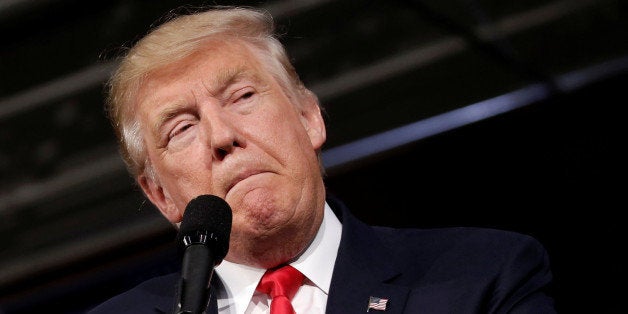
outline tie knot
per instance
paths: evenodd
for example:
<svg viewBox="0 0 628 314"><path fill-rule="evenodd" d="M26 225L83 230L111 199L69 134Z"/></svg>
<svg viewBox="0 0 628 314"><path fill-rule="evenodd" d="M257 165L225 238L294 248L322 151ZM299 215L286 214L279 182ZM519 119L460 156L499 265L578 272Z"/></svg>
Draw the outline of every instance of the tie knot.
<svg viewBox="0 0 628 314"><path fill-rule="evenodd" d="M284 296L290 300L296 293L303 281L304 275L296 269L289 265L286 265L281 267L267 270L260 281L257 287L258 291L269 295L274 299L278 296Z"/></svg>

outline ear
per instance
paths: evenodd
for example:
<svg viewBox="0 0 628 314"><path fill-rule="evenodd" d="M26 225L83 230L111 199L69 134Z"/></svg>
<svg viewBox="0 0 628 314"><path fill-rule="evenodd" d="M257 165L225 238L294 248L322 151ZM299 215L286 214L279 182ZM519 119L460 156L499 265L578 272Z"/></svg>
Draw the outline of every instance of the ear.
<svg viewBox="0 0 628 314"><path fill-rule="evenodd" d="M137 181L145 194L149 199L171 223L175 224L181 222L182 218L182 213L177 209L172 200L156 180L150 178L144 174L138 175Z"/></svg>
<svg viewBox="0 0 628 314"><path fill-rule="evenodd" d="M301 113L301 121L308 134L313 147L316 150L320 149L326 140L326 129L325 124L317 98L311 91L307 91L307 95L303 97Z"/></svg>

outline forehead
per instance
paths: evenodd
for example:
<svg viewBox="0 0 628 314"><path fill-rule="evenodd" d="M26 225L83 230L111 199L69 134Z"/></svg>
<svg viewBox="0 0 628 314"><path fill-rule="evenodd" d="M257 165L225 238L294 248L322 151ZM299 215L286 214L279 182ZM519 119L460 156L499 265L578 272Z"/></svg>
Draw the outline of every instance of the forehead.
<svg viewBox="0 0 628 314"><path fill-rule="evenodd" d="M263 65L258 53L254 53L250 46L241 41L232 39L230 40L208 40L201 46L188 56L177 61L172 62L149 73L142 81L139 88L134 106L136 115L140 120L147 119L153 123L163 120L165 115L169 112L180 110L185 107L194 106L199 95L206 95L212 97L219 97L233 84L239 82L250 82L261 88L278 87L277 81Z"/></svg>
<svg viewBox="0 0 628 314"><path fill-rule="evenodd" d="M202 80L202 84L207 88L222 86L235 76L254 76L261 80L262 76L267 77L258 54L254 53L249 45L239 40L233 39L219 40L218 38L204 41L192 54L180 60L170 63L151 72L147 75L142 85L152 87L147 89L153 90L155 84L171 83L176 82L188 83L195 80Z"/></svg>

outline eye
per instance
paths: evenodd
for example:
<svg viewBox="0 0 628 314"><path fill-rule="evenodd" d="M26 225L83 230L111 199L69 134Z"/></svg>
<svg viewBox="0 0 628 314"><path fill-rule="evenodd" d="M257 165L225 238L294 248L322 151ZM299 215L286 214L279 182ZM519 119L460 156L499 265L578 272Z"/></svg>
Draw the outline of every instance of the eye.
<svg viewBox="0 0 628 314"><path fill-rule="evenodd" d="M234 103L244 103L248 102L252 100L256 94L256 91L252 88L246 87L248 88L243 88L237 91L233 94Z"/></svg>
<svg viewBox="0 0 628 314"><path fill-rule="evenodd" d="M241 99L245 100L251 98L254 94L254 92L252 91L247 91L247 92L243 94L240 98Z"/></svg>
<svg viewBox="0 0 628 314"><path fill-rule="evenodd" d="M175 125L175 126L168 135L168 139L172 139L173 138L180 135L190 129L194 124L188 121L183 121Z"/></svg>

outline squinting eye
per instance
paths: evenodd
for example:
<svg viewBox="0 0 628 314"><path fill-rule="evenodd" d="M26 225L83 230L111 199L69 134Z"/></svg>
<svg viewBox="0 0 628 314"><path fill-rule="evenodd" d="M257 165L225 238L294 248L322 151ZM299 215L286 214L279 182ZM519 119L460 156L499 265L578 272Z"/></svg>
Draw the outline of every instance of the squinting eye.
<svg viewBox="0 0 628 314"><path fill-rule="evenodd" d="M171 139L176 136L184 132L192 126L194 124L187 123L186 124L182 124L179 126L175 127L169 135L169 139Z"/></svg>
<svg viewBox="0 0 628 314"><path fill-rule="evenodd" d="M245 100L251 98L254 94L254 92L250 91L245 93L241 96L240 96L238 100Z"/></svg>
<svg viewBox="0 0 628 314"><path fill-rule="evenodd" d="M248 100L255 96L256 92L256 90L250 86L246 86L235 91L233 93L230 97L234 103L235 103Z"/></svg>
<svg viewBox="0 0 628 314"><path fill-rule="evenodd" d="M251 91L249 91L242 94L237 98L236 98L235 102L237 103L238 102L246 101L252 98L255 94L255 92Z"/></svg>

